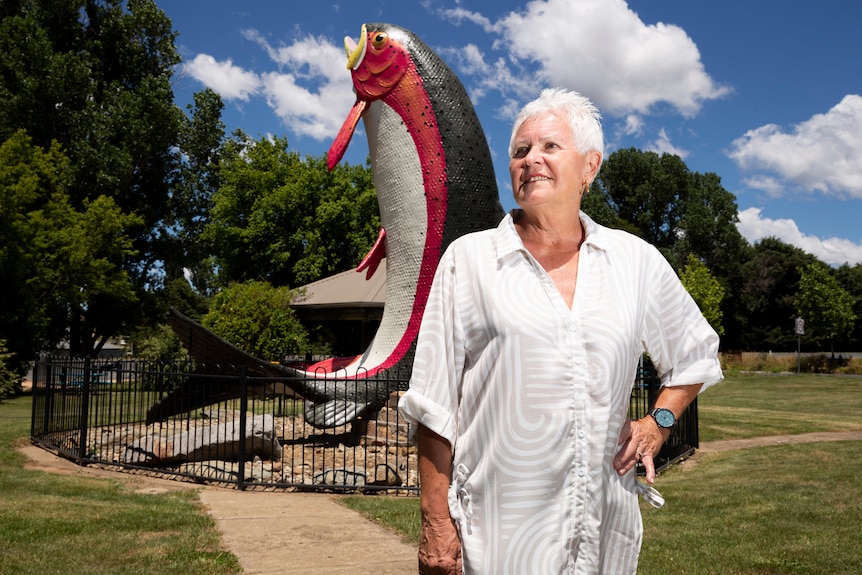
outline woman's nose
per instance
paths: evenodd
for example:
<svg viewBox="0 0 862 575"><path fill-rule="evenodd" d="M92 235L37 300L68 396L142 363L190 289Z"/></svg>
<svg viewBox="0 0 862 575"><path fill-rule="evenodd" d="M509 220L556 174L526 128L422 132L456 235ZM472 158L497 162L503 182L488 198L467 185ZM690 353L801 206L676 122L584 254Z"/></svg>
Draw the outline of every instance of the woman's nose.
<svg viewBox="0 0 862 575"><path fill-rule="evenodd" d="M524 156L524 165L530 165L537 162L540 157L540 155L535 147L531 147Z"/></svg>

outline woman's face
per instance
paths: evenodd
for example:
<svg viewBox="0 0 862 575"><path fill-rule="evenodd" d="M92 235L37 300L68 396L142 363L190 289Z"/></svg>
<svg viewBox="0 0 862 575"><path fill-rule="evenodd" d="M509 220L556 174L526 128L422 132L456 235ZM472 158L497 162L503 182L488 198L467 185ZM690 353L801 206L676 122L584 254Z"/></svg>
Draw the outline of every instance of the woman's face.
<svg viewBox="0 0 862 575"><path fill-rule="evenodd" d="M519 127L514 140L514 153L509 165L514 198L520 207L526 209L532 206L549 203L575 202L578 208L585 183L591 182L598 168L601 156L596 152L581 154L578 150L567 121L563 116L550 113L528 119Z"/></svg>

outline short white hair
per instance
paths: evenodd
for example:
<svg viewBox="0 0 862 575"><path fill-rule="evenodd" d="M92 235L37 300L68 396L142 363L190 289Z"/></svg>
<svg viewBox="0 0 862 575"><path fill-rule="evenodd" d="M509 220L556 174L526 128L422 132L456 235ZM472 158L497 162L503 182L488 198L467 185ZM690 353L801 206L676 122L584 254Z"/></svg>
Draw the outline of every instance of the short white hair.
<svg viewBox="0 0 862 575"><path fill-rule="evenodd" d="M568 120L571 132L581 154L596 151L604 158L603 148L604 144L600 113L596 106L587 98L577 92L558 88L544 89L537 98L524 106L520 111L514 123L510 137L509 152L509 158L514 157L515 137L522 124L529 119L550 113L562 113Z"/></svg>

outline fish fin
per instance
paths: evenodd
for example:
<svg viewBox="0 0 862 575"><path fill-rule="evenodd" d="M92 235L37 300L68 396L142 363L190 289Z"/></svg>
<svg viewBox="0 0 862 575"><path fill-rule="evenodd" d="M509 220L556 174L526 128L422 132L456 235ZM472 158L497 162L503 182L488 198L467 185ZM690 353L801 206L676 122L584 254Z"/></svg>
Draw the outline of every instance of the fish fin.
<svg viewBox="0 0 862 575"><path fill-rule="evenodd" d="M379 232L378 237L373 247L357 267L357 272L361 272L367 270L366 276L366 280L370 279L374 274L378 268L381 262L386 255L386 231L382 227Z"/></svg>
<svg viewBox="0 0 862 575"><path fill-rule="evenodd" d="M350 422L361 416L367 410L368 405L344 399L335 399L324 403L315 404L305 409L304 414L307 423L317 428L324 428L341 426Z"/></svg>

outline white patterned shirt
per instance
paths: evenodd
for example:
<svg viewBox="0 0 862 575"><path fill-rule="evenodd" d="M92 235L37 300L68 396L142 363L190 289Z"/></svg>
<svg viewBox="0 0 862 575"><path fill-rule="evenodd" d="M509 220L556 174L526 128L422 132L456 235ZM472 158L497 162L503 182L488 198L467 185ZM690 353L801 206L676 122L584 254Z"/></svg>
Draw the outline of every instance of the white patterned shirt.
<svg viewBox="0 0 862 575"><path fill-rule="evenodd" d="M719 339L664 258L654 247L630 234L600 226L581 213L586 235L580 254L574 302L570 310L549 276L524 247L508 213L496 229L470 234L454 241L441 259L421 325L410 386L398 407L414 428L419 422L449 441L453 451L453 476L449 499L450 512L459 524L465 574L635 574L642 536L635 470L620 478L612 467L620 431L627 416L638 360L646 349L666 386L704 383L703 389L723 379L717 355Z"/></svg>

